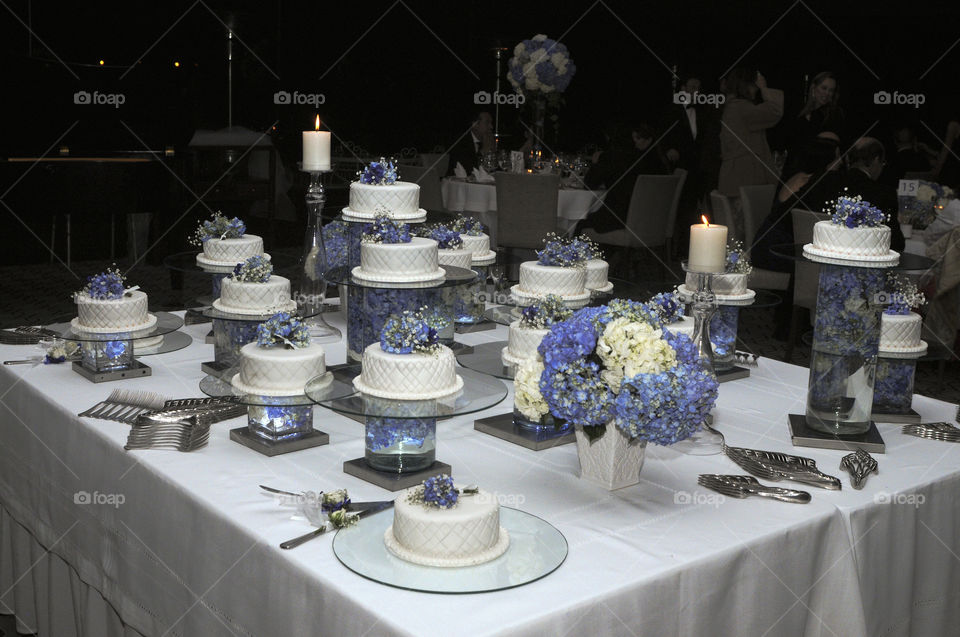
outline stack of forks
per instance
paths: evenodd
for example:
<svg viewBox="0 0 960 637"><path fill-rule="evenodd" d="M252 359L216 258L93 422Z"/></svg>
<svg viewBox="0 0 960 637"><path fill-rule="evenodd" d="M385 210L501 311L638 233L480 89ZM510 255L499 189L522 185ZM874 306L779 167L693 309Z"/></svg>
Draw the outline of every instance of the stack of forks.
<svg viewBox="0 0 960 637"><path fill-rule="evenodd" d="M926 439L957 443L960 442L960 428L945 422L938 422L934 423L923 423L906 425L902 427L902 433Z"/></svg>
<svg viewBox="0 0 960 637"><path fill-rule="evenodd" d="M78 415L82 417L88 417L114 421L132 425L139 416L145 413L162 410L166 402L166 398L161 395L152 392L131 390L115 389L106 399Z"/></svg>
<svg viewBox="0 0 960 637"><path fill-rule="evenodd" d="M205 446L209 438L209 422L200 423L195 415L185 417L174 415L168 415L164 412L140 415L129 433L127 442L124 447L125 451L163 448L186 452L192 451Z"/></svg>
<svg viewBox="0 0 960 637"><path fill-rule="evenodd" d="M37 344L42 337L56 337L60 335L56 332L39 326L20 326L12 330L0 330L0 343L17 345L22 344Z"/></svg>

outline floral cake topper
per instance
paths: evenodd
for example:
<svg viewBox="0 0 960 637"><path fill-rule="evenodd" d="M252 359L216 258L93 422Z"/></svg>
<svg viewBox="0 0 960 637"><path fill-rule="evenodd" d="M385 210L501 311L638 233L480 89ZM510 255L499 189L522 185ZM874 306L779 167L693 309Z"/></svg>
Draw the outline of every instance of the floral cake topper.
<svg viewBox="0 0 960 637"><path fill-rule="evenodd" d="M407 494L407 501L412 504L419 504L435 508L448 509L455 507L459 499L459 490L455 487L452 477L446 474L443 474L426 479Z"/></svg>
<svg viewBox="0 0 960 637"><path fill-rule="evenodd" d="M388 185L393 184L399 180L399 177L395 163L393 159L388 160L383 157L378 161L372 162L357 173L360 183L372 185Z"/></svg>
<svg viewBox="0 0 960 637"><path fill-rule="evenodd" d="M289 349L298 348L307 348L310 344L310 336L308 328L299 317L293 316L286 312L278 312L257 327L257 344L261 347L269 347L284 346Z"/></svg>
<svg viewBox="0 0 960 637"><path fill-rule="evenodd" d="M479 220L473 217L461 214L456 217L450 228L462 235L475 236L480 236L486 232L485 228Z"/></svg>
<svg viewBox="0 0 960 637"><path fill-rule="evenodd" d="M727 247L725 263L725 272L729 274L733 273L740 274L749 274L752 270L752 266L750 262L749 257L746 253L740 240L733 240L728 243Z"/></svg>
<svg viewBox="0 0 960 637"><path fill-rule="evenodd" d="M924 293L920 292L916 284L907 277L891 272L887 274L887 306L883 312L890 315L909 315L913 309L918 308L927 302Z"/></svg>
<svg viewBox="0 0 960 637"><path fill-rule="evenodd" d="M567 319L572 315L573 311L566 307L561 297L552 294L526 307L521 311L520 326L525 328L536 329L543 329Z"/></svg>
<svg viewBox="0 0 960 637"><path fill-rule="evenodd" d="M837 198L833 211L825 210L831 213L831 221L837 225L843 225L848 228L867 227L877 227L887 222L888 216L867 201L863 201L860 195L851 197L845 195Z"/></svg>
<svg viewBox="0 0 960 637"><path fill-rule="evenodd" d="M667 325L675 323L681 320L684 315L684 307L679 298L679 294L675 292L668 293L660 293L650 298L645 305L648 310L657 317L661 325Z"/></svg>
<svg viewBox="0 0 960 637"><path fill-rule="evenodd" d="M420 236L432 239L438 242L438 249L461 249L463 245L462 239L458 231L443 224L438 224L430 226L426 226L421 229Z"/></svg>
<svg viewBox="0 0 960 637"><path fill-rule="evenodd" d="M249 258L242 263L237 263L230 277L239 282L267 283L270 279L273 271L273 265L262 255L256 255Z"/></svg>
<svg viewBox="0 0 960 637"><path fill-rule="evenodd" d="M192 245L200 246L211 239L235 239L240 238L244 235L246 227L243 221L236 217L228 220L219 210L213 214L209 220L203 221L189 240Z"/></svg>
<svg viewBox="0 0 960 637"><path fill-rule="evenodd" d="M124 285L125 277L116 267L88 277L85 287L81 290L79 294L85 294L93 299L100 300L113 300L120 299L124 294L126 290Z"/></svg>
<svg viewBox="0 0 960 637"><path fill-rule="evenodd" d="M365 226L361 238L361 242L384 244L388 244L407 243L411 242L410 228L408 224L401 222L395 221L386 214L377 213L374 222Z"/></svg>
<svg viewBox="0 0 960 637"><path fill-rule="evenodd" d="M545 266L564 267L583 267L586 261L592 258L593 250L589 244L581 239L573 239L560 237L554 233L549 233L544 239L544 249L537 251L538 264Z"/></svg>
<svg viewBox="0 0 960 637"><path fill-rule="evenodd" d="M397 354L409 354L413 353L434 354L440 349L439 330L443 327L436 316L425 316L422 309L417 311L405 311L399 314L393 314L387 319L381 332L381 348L387 352Z"/></svg>

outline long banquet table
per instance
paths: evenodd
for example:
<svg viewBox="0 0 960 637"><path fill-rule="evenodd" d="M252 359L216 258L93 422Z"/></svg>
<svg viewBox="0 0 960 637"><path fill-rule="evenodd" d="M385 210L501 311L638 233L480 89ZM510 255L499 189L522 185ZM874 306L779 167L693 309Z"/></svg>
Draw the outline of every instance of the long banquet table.
<svg viewBox="0 0 960 637"><path fill-rule="evenodd" d="M448 211L472 213L478 216L481 222L490 229L491 245L496 247L497 227L497 219L496 186L491 183L475 183L456 178L449 177L441 180L441 190L444 206ZM559 192L557 217L559 229L567 233L575 227L577 222L602 206L606 191L594 191L585 189L561 188Z"/></svg>
<svg viewBox="0 0 960 637"><path fill-rule="evenodd" d="M758 499L723 500L696 485L698 473L741 473L725 456L685 456L667 447L648 447L639 485L611 493L578 479L574 445L533 452L474 431L473 419L510 410L508 401L481 414L455 418L438 425L438 458L452 464L456 480L494 490L504 501L551 522L569 541L569 556L557 572L522 587L484 594L440 595L390 588L355 574L337 562L329 534L288 552L277 544L309 530L308 524L258 489L258 483L295 491L347 487L355 500L382 500L391 494L342 472L342 461L362 455L364 433L359 423L317 407L315 426L330 433L330 445L268 459L228 439L228 429L244 424L243 418L213 425L209 445L195 452L123 451L128 425L75 416L118 388L153 391L172 397L199 396L200 365L213 351L203 340L208 324L184 327L195 339L186 350L143 359L154 369L151 377L93 385L65 366L3 366L0 385L0 613L17 612L24 628L45 635L526 635L826 635L955 635L960 617L960 446L903 436L897 425L879 424L888 452L878 456L881 471L856 492L838 466L843 452L791 447L786 432L786 415L803 409L807 369L763 358L748 379L722 384L714 418L729 444L802 453L816 459L823 470L842 477L845 489L834 493L812 488L812 503L796 505ZM953 420L954 405L917 395L913 406L928 420ZM457 337L472 344L505 339L505 327ZM329 365L345 361L343 342L327 347ZM25 347L0 346L3 359L24 358Z"/></svg>

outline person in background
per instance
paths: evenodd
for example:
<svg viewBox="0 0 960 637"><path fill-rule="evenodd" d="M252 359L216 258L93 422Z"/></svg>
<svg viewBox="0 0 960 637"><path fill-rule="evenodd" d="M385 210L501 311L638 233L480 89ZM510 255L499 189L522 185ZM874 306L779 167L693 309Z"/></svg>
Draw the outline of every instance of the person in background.
<svg viewBox="0 0 960 637"><path fill-rule="evenodd" d="M918 141L914 129L910 126L905 124L897 127L894 134L895 148L895 154L888 160L880 179L881 182L896 188L900 180L905 178L906 173L926 173L931 171L931 166L937 155L935 151L925 144Z"/></svg>
<svg viewBox="0 0 960 637"><path fill-rule="evenodd" d="M490 113L484 110L475 113L468 134L463 135L453 146L449 151L450 159L448 171L448 175L453 175L457 164L461 165L468 174L475 168L480 166L480 156L484 153L495 149L495 142L493 134L493 119Z"/></svg>
<svg viewBox="0 0 960 637"><path fill-rule="evenodd" d="M955 117L950 119L947 127L942 146L939 152L933 171L933 181L949 187L956 191L960 186L960 141L960 118Z"/></svg>
<svg viewBox="0 0 960 637"><path fill-rule="evenodd" d="M739 187L746 185L776 184L778 179L765 132L779 121L783 113L783 91L768 88L765 78L758 72L738 67L730 71L724 79L726 98L722 116L719 136L722 162L720 167L718 189L739 208ZM756 103L758 95L762 98L762 102Z"/></svg>
<svg viewBox="0 0 960 637"><path fill-rule="evenodd" d="M899 252L903 251L905 240L898 221L899 205L895 187L878 182L885 165L885 151L883 146L876 138L864 137L856 141L847 154L848 169L836 195L859 196L889 216L887 224L891 229L891 249Z"/></svg>
<svg viewBox="0 0 960 637"><path fill-rule="evenodd" d="M790 164L790 158L809 145L821 132L830 131L842 139L845 131L845 116L843 110L839 105L840 93L839 79L832 71L824 71L817 74L810 83L805 104L796 118L791 122L786 141L788 153L784 174L791 175L800 167L795 164Z"/></svg>
<svg viewBox="0 0 960 637"><path fill-rule="evenodd" d="M597 232L608 232L625 227L626 217L637 176L641 174L665 174L665 165L659 149L653 144L656 137L654 130L645 122L629 128L619 125L610 130L608 149L594 154L593 164L584 178L585 185L591 189L608 189L603 205L578 223L574 235L587 228L592 228Z"/></svg>

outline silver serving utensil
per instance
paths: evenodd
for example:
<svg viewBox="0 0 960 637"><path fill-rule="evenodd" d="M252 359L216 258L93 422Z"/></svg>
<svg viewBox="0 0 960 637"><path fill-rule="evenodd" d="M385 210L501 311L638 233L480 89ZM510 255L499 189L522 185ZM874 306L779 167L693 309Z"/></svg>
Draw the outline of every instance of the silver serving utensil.
<svg viewBox="0 0 960 637"><path fill-rule="evenodd" d="M792 503L807 503L812 499L808 492L764 485L751 476L733 475L701 474L698 478L698 484L729 496L740 498L744 498L751 494Z"/></svg>
<svg viewBox="0 0 960 637"><path fill-rule="evenodd" d="M259 485L260 488L271 493L296 497L304 497L304 492L296 493L266 486L267 485Z"/></svg>
<svg viewBox="0 0 960 637"><path fill-rule="evenodd" d="M960 428L945 422L937 422L933 423L924 423L905 425L902 429L902 433L928 439L950 442L960 442Z"/></svg>
<svg viewBox="0 0 960 637"><path fill-rule="evenodd" d="M840 468L848 471L851 476L851 486L856 490L862 489L865 480L869 473L878 473L878 463L869 453L862 449L859 449L854 453L849 454L843 458L840 464Z"/></svg>
<svg viewBox="0 0 960 637"><path fill-rule="evenodd" d="M311 532L284 542L279 545L281 549L292 549L306 542L327 532L333 525L326 523ZM358 520L368 516L379 512L393 506L393 501L390 501L378 507L373 507L356 513Z"/></svg>
<svg viewBox="0 0 960 637"><path fill-rule="evenodd" d="M723 434L705 422L703 426L721 437L723 452L743 469L760 478L777 481L785 479L830 490L840 490L843 486L838 478L825 474L818 469L814 459L784 453L727 446Z"/></svg>
<svg viewBox="0 0 960 637"><path fill-rule="evenodd" d="M32 364L38 364L42 362L42 358L39 357L32 359L13 360L3 361L3 365L9 365Z"/></svg>

